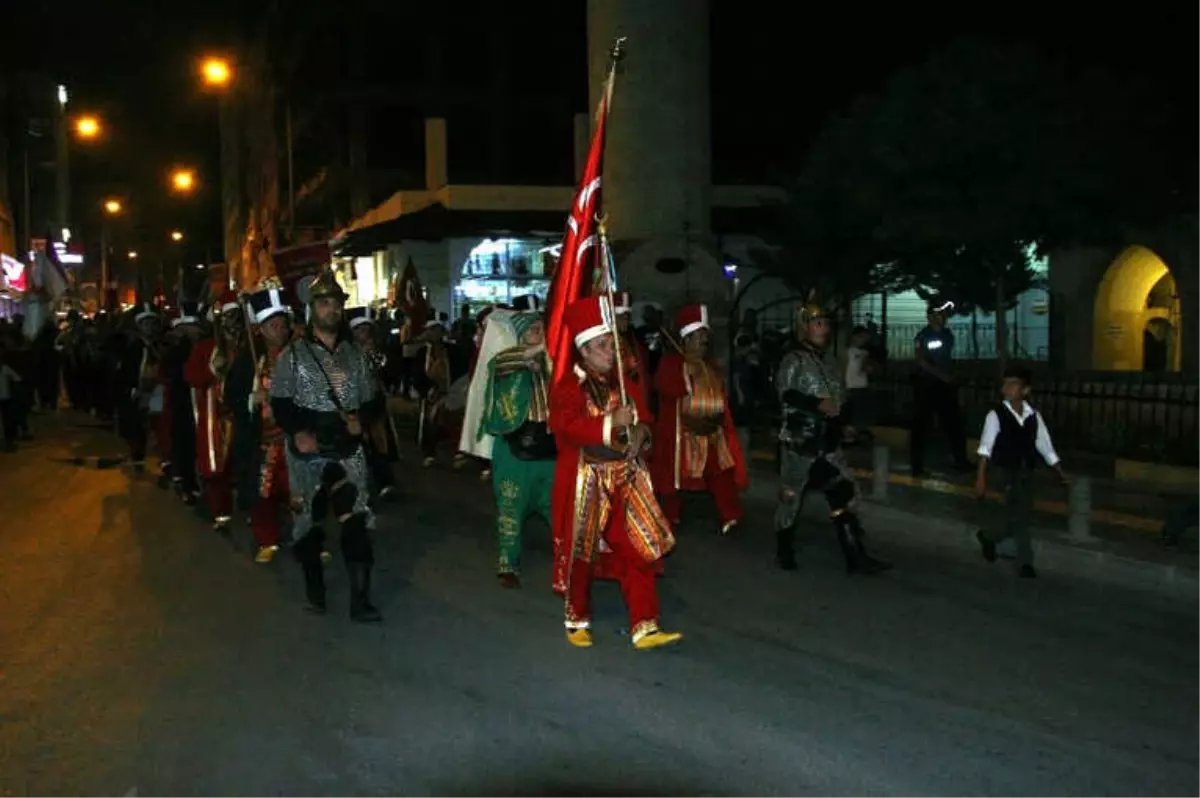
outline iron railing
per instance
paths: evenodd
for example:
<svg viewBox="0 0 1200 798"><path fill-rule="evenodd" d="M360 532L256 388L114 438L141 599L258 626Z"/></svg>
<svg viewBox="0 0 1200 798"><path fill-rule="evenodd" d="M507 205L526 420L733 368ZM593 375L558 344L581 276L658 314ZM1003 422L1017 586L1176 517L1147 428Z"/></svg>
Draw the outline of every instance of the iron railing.
<svg viewBox="0 0 1200 798"><path fill-rule="evenodd" d="M1047 423L1058 450L1065 451L1191 466L1198 465L1198 384L1168 375L1097 373L1058 376L1050 374L1035 378L1030 400ZM908 427L913 414L913 391L910 375L897 371L873 380L871 395L877 424ZM1000 401L997 378L982 375L961 380L958 392L968 436L979 433L986 413Z"/></svg>

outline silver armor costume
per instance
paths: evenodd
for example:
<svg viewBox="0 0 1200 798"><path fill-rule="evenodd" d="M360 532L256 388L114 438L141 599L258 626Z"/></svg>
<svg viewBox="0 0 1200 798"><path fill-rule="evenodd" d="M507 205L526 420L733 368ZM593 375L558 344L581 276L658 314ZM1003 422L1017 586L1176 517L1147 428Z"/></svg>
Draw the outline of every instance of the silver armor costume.
<svg viewBox="0 0 1200 798"><path fill-rule="evenodd" d="M299 338L287 346L278 357L271 383L271 397L291 400L298 408L319 413L357 412L376 395L375 375L362 350L350 340L340 340L333 352L307 338ZM337 461L343 467L349 480L358 490L353 512L365 514L367 529L374 528L374 517L368 506L367 461L361 442L347 455L322 451L315 455L298 455L290 444L285 451L294 513L293 538L298 541L305 536L313 525L312 501L321 484L322 473L328 463Z"/></svg>
<svg viewBox="0 0 1200 798"><path fill-rule="evenodd" d="M804 343L784 356L775 382L784 414L779 436L781 444L780 497L775 519L776 529L790 527L801 508L813 465L822 458L854 487L857 498L857 487L837 440L831 441L819 429L799 430L805 425L797 423L801 410L790 406L784 398L789 391L796 391L814 400L831 399L840 406L844 400L843 382L838 378L836 359L829 354Z"/></svg>

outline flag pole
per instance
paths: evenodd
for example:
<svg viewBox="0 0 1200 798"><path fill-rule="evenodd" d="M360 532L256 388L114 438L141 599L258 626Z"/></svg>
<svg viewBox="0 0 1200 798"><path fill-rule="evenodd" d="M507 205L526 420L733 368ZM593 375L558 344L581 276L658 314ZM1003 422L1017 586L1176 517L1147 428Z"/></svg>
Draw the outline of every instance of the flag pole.
<svg viewBox="0 0 1200 798"><path fill-rule="evenodd" d="M613 317L614 329L614 348L621 405L625 406L628 401L620 343L620 336L615 326L614 275L610 265L610 251L607 233L607 214L597 219L598 225L599 250L598 255L600 268L605 272L605 288L608 300L609 310ZM617 66L624 56L626 37L616 37L610 50L610 61L604 89L604 111L605 115L610 114Z"/></svg>

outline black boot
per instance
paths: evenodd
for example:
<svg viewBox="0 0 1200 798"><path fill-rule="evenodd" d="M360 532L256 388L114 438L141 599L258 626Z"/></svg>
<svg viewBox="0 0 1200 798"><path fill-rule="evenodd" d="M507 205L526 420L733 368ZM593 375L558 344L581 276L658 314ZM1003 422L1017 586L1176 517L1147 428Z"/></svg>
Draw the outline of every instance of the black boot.
<svg viewBox="0 0 1200 798"><path fill-rule="evenodd" d="M382 617L379 611L371 604L370 597L371 575L371 565L362 563L347 563L347 568L350 584L350 614L351 620L361 623L378 623L382 621Z"/></svg>
<svg viewBox="0 0 1200 798"><path fill-rule="evenodd" d="M798 566L796 561L794 547L794 526L790 525L777 530L777 563L780 568L787 571L796 570Z"/></svg>
<svg viewBox="0 0 1200 798"><path fill-rule="evenodd" d="M857 572L869 575L892 569L891 563L874 558L867 552L863 543L862 529L856 516L851 512L844 512L833 520L838 532L839 543L847 562L847 574Z"/></svg>

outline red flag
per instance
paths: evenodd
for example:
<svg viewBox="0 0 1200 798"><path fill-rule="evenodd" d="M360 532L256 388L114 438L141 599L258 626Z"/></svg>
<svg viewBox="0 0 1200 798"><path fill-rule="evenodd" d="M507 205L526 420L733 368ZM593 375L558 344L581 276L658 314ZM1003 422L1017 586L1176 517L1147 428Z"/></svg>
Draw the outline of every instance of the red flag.
<svg viewBox="0 0 1200 798"><path fill-rule="evenodd" d="M587 295L592 288L598 254L600 250L598 238L598 220L601 210L601 182L606 120L611 100L615 69L610 69L604 92L597 110L596 122L584 171L568 219L561 252L548 294L545 320L547 349L556 373L561 376L570 370L572 344L564 319L566 307L572 302Z"/></svg>
<svg viewBox="0 0 1200 798"><path fill-rule="evenodd" d="M398 291L400 306L408 318L412 320L412 328L415 334L420 334L429 316L429 308L411 256L410 255L402 275Z"/></svg>

